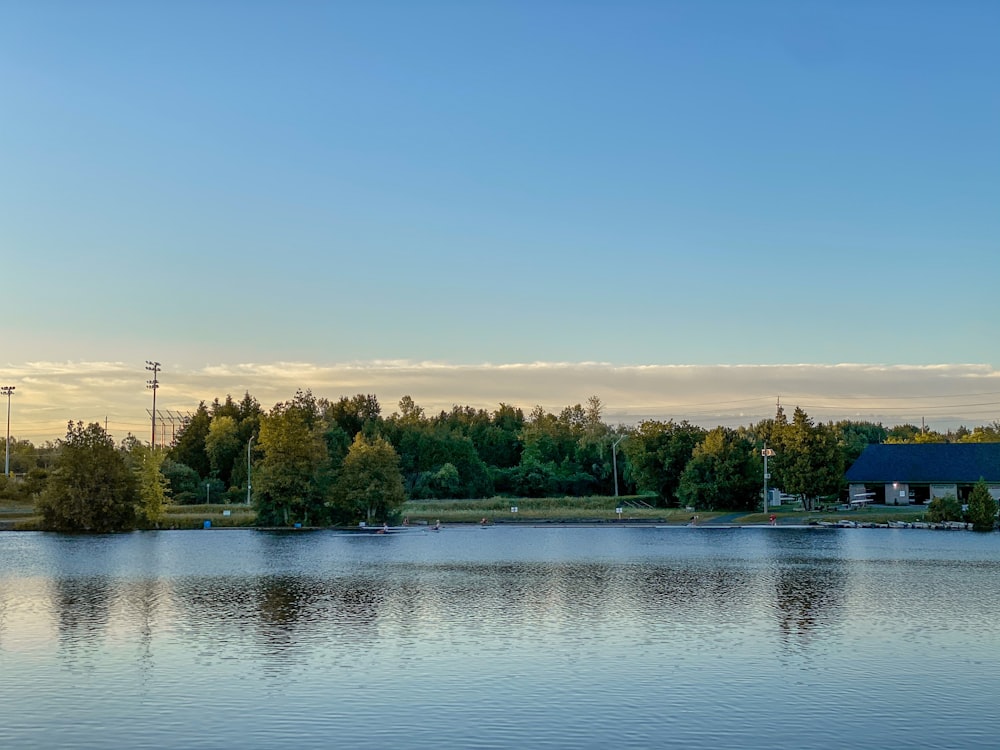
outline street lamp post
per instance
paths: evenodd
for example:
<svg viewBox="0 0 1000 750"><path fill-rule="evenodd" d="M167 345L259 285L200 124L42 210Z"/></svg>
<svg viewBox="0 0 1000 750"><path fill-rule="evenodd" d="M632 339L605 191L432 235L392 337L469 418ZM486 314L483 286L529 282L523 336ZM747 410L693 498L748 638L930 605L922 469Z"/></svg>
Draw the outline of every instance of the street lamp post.
<svg viewBox="0 0 1000 750"><path fill-rule="evenodd" d="M615 497L619 497L619 491L616 456L616 446L627 436L623 435L612 444L613 460L614 484L614 491Z"/></svg>
<svg viewBox="0 0 1000 750"><path fill-rule="evenodd" d="M10 472L10 423L11 397L12 393L15 389L15 386L1 386L0 393L7 396L8 403L7 414L6 442L5 453L5 476L9 476Z"/></svg>
<svg viewBox="0 0 1000 750"><path fill-rule="evenodd" d="M153 379L147 381L147 388L153 390L152 415L151 446L155 449L156 443L156 392L159 386L157 376L157 374L161 368L161 363L147 360L145 369L153 373Z"/></svg>
<svg viewBox="0 0 1000 750"><path fill-rule="evenodd" d="M247 495L246 504L249 506L251 502L251 448L254 438L252 434L248 442L247 453Z"/></svg>
<svg viewBox="0 0 1000 750"><path fill-rule="evenodd" d="M764 466L763 477L764 481L763 504L763 510L766 514L768 510L767 485L770 475L768 472L768 458L775 456L775 450L767 448L766 441L765 442L761 454L763 458Z"/></svg>

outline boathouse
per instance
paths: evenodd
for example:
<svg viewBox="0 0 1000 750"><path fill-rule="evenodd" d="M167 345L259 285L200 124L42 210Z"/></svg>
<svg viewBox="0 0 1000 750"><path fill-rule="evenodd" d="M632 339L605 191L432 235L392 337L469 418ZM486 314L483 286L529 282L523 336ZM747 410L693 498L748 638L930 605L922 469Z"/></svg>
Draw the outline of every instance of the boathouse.
<svg viewBox="0 0 1000 750"><path fill-rule="evenodd" d="M991 495L1000 502L1000 443L935 443L931 444L879 444L868 445L846 473L850 499L866 498L872 502L890 505L906 505L914 503L925 503L936 497L953 496L964 504L973 486L982 478L987 482Z"/></svg>

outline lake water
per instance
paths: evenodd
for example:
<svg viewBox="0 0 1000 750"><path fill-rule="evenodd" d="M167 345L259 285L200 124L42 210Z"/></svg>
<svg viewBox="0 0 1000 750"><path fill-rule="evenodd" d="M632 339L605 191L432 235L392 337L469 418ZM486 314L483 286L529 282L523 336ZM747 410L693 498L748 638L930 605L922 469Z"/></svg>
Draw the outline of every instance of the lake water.
<svg viewBox="0 0 1000 750"><path fill-rule="evenodd" d="M385 536L319 532L273 533L245 530L168 531L92 537L13 532L0 534L0 745L4 748L603 748L996 748L1000 742L1000 534L866 529L531 528L498 526L417 530Z"/></svg>

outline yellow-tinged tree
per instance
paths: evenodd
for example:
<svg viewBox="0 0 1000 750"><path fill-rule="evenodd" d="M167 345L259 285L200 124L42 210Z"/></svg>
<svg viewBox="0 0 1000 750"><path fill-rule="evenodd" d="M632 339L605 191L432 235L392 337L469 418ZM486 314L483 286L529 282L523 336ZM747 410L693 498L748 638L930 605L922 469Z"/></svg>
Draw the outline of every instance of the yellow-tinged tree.
<svg viewBox="0 0 1000 750"><path fill-rule="evenodd" d="M392 445L380 437L368 438L362 433L358 433L346 457L334 490L334 504L337 509L356 518L360 516L368 523L388 520L402 505L406 499L402 474L399 467L399 457Z"/></svg>
<svg viewBox="0 0 1000 750"><path fill-rule="evenodd" d="M164 506L169 502L169 481L161 470L167 455L165 450L135 442L130 450L132 468L137 480L139 500L136 510L137 519L141 525L158 527L163 517Z"/></svg>
<svg viewBox="0 0 1000 750"><path fill-rule="evenodd" d="M288 525L294 523L317 524L326 522L325 500L331 471L329 458L323 438L323 425L319 422L318 405L310 393L298 393L292 401L276 405L269 414L263 417L260 424L259 445L262 458L253 468L254 497L259 523L263 525Z"/></svg>

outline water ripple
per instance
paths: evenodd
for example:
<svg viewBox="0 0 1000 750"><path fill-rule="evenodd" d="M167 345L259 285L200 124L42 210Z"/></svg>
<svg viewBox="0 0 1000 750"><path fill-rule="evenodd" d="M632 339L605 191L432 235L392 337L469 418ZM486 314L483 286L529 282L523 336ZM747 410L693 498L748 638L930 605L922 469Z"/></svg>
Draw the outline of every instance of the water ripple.
<svg viewBox="0 0 1000 750"><path fill-rule="evenodd" d="M327 533L183 532L90 537L24 534L0 535L0 705L5 706L4 747L267 748L275 747L442 748L728 747L826 749L845 745L988 748L1000 726L991 706L1000 678L998 535L767 530L454 528L382 538ZM945 697L947 712L926 712Z"/></svg>

